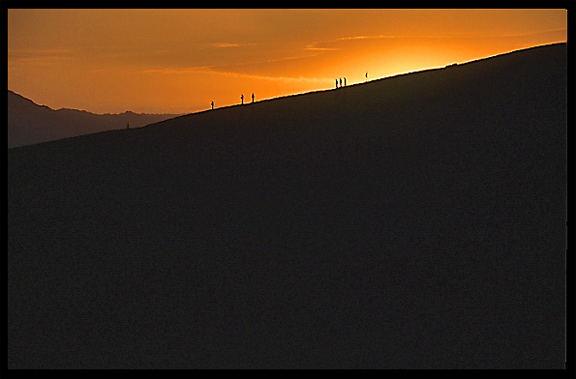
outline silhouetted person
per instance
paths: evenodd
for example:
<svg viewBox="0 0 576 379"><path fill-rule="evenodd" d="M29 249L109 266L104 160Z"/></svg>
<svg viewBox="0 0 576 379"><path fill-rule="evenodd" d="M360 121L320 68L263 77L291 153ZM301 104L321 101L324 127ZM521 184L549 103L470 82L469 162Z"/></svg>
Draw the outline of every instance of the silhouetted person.
<svg viewBox="0 0 576 379"><path fill-rule="evenodd" d="M365 77L367 80L368 76L368 72L365 73Z"/></svg>
<svg viewBox="0 0 576 379"><path fill-rule="evenodd" d="M341 79L340 77L339 82L340 87L342 87L342 77Z"/></svg>
<svg viewBox="0 0 576 379"><path fill-rule="evenodd" d="M244 98L243 94L241 94L241 104L243 104Z"/></svg>
<svg viewBox="0 0 576 379"><path fill-rule="evenodd" d="M214 107L214 101L211 101L211 108L213 111Z"/></svg>
<svg viewBox="0 0 576 379"><path fill-rule="evenodd" d="M346 77L344 77L344 86L346 86Z"/></svg>
<svg viewBox="0 0 576 379"><path fill-rule="evenodd" d="M253 92L251 96L252 100L252 103L254 103L255 96Z"/></svg>
<svg viewBox="0 0 576 379"><path fill-rule="evenodd" d="M338 88L338 79L335 79L336 84L336 88Z"/></svg>

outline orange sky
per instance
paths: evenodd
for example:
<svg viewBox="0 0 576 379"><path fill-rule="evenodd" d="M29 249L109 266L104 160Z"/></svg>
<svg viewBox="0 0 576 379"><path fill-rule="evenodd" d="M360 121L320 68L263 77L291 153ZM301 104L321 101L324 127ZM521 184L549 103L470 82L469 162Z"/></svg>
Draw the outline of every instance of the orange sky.
<svg viewBox="0 0 576 379"><path fill-rule="evenodd" d="M128 110L151 113L188 113L209 108L212 100L219 106L239 103L241 93L247 99L255 92L256 100L290 94L334 87L334 78L347 76L349 85L364 80L364 73L368 70L370 79L416 70L471 60L521 48L567 41L567 10L255 10L251 9L225 10L12 10L8 12L8 89L52 108L77 108L99 113L116 113Z"/></svg>

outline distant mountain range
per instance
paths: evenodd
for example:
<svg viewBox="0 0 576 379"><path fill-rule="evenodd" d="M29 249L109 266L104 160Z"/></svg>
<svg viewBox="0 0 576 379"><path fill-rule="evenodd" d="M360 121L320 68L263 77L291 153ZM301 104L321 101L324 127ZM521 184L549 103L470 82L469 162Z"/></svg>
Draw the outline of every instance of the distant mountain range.
<svg viewBox="0 0 576 379"><path fill-rule="evenodd" d="M118 114L96 114L81 110L63 108L55 110L43 105L39 105L20 95L8 90L8 148L16 147L87 134L116 129L126 129L128 122L131 127L140 127L178 116L178 114L154 114L136 113L129 111Z"/></svg>
<svg viewBox="0 0 576 379"><path fill-rule="evenodd" d="M557 44L519 51L469 63L392 77L340 88L209 110L130 130L115 130L7 150L7 284L7 355L8 369L116 368L121 369L269 368L472 369L565 369L567 142L567 44Z"/></svg>

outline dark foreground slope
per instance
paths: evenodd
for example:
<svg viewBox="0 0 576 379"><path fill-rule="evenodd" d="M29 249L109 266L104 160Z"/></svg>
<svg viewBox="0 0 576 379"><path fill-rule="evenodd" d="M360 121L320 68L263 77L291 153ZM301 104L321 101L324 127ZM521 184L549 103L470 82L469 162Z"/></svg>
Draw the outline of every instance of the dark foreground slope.
<svg viewBox="0 0 576 379"><path fill-rule="evenodd" d="M109 132L8 150L8 362L10 368L564 368L564 277L566 162L566 44L526 50L473 63L392 78L339 89L220 109L174 119L140 129Z"/></svg>
<svg viewBox="0 0 576 379"><path fill-rule="evenodd" d="M7 101L8 106L7 113L7 121L8 148L28 145L65 138L115 129L125 129L128 122L132 128L143 126L178 116L174 114L148 114L136 113L128 111L120 114L96 114L85 111L64 108L55 110L45 106L41 106L24 97L8 90Z"/></svg>

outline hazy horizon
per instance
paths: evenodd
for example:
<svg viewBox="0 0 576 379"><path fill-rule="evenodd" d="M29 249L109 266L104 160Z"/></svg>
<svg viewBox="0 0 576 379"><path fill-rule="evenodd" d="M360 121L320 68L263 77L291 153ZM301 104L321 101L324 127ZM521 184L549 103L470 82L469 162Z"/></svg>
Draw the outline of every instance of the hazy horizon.
<svg viewBox="0 0 576 379"><path fill-rule="evenodd" d="M474 60L540 45L567 42L567 11L562 9L506 10L272 10L247 9L225 10L58 10L10 9L8 13L8 89L39 104L55 109L66 108L83 110L98 114L131 112L183 114L209 109L212 100L217 108L240 103L240 94L247 103L254 92L256 101L300 93L334 88L334 79L346 77L348 85L368 80Z"/></svg>
<svg viewBox="0 0 576 379"><path fill-rule="evenodd" d="M25 95L12 90L8 88L8 91L14 94L32 102L36 105L40 107L47 107L51 110L56 111L67 110L85 112L91 113L95 115L118 115L126 113L143 114L141 115L150 114L156 114L177 115L181 115L184 113L155 113L139 112L135 112L130 109L127 109L123 111L115 112L98 113L90 111L90 110L74 108L65 107L57 108L53 108L45 104L41 104Z"/></svg>

